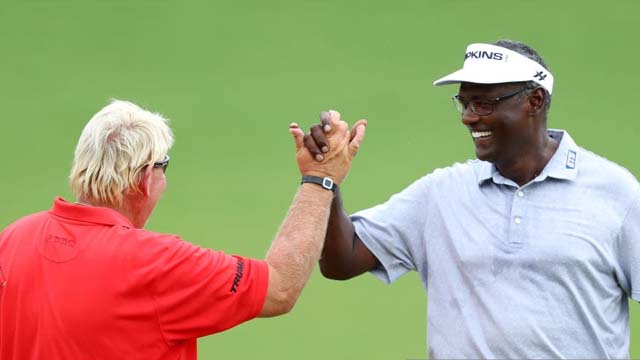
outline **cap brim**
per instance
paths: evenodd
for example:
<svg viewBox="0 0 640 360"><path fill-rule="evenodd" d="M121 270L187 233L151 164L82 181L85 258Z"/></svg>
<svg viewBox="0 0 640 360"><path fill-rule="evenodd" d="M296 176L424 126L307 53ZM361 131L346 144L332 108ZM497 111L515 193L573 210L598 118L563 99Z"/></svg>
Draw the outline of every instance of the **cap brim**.
<svg viewBox="0 0 640 360"><path fill-rule="evenodd" d="M454 72L439 79L434 81L432 84L436 86L452 84L462 82L464 77L465 73L464 69L460 69L460 70Z"/></svg>

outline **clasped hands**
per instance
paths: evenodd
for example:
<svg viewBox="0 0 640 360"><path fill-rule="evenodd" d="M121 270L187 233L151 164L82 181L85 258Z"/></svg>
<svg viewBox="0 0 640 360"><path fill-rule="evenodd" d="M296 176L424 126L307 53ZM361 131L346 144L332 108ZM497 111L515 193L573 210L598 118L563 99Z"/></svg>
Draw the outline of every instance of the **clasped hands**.
<svg viewBox="0 0 640 360"><path fill-rule="evenodd" d="M296 158L299 169L302 175L307 175L331 178L336 184L340 185L348 173L353 159L357 153L365 134L367 120L363 119L357 121L350 130L348 124L340 118L340 113L333 110L321 112L320 118L321 122L310 127L309 133L305 134L297 123L292 123L288 129L293 136L296 149Z"/></svg>

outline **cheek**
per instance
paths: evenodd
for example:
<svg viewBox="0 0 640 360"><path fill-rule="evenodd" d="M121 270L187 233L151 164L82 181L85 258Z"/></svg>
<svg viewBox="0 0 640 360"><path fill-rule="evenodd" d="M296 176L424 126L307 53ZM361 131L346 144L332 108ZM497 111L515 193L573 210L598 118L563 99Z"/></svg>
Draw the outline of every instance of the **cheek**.
<svg viewBox="0 0 640 360"><path fill-rule="evenodd" d="M163 175L161 180L159 184L160 185L160 189L159 189L161 193L165 191L167 187L167 184L166 177Z"/></svg>
<svg viewBox="0 0 640 360"><path fill-rule="evenodd" d="M528 127L527 123L515 114L506 113L500 115L496 122L500 128L502 128L505 132L512 133L516 133L525 128Z"/></svg>
<svg viewBox="0 0 640 360"><path fill-rule="evenodd" d="M154 183L153 188L154 186L153 192L158 196L159 196L166 190L167 184L166 177L161 173L156 177L156 181L154 181Z"/></svg>

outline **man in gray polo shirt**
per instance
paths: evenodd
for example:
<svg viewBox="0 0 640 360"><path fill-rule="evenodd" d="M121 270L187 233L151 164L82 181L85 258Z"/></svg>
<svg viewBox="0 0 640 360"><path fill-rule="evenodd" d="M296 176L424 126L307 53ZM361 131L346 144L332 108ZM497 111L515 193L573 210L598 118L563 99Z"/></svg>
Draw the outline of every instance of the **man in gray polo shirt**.
<svg viewBox="0 0 640 360"><path fill-rule="evenodd" d="M343 209L339 192L334 199L321 264L322 274L331 279L348 279L369 271L389 284L410 270L418 271L428 295L427 347L430 358L627 358L629 354L629 320L628 297L640 302L640 186L634 176L622 167L578 146L566 131L547 129L547 117L553 86L553 76L538 54L526 44L504 40L491 44L472 44L467 49L463 68L437 81L434 85L459 84L459 93L452 99L474 143L477 159L436 170L420 179L382 204L348 216ZM307 136L306 146L313 155L321 155L326 144L321 129L327 124L324 118Z"/></svg>

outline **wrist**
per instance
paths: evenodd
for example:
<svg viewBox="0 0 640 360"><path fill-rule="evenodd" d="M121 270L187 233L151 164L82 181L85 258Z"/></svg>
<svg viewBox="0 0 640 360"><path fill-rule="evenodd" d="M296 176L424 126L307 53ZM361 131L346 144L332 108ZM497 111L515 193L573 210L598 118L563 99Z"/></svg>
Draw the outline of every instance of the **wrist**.
<svg viewBox="0 0 640 360"><path fill-rule="evenodd" d="M331 191L335 194L338 188L337 184L331 177L323 176L325 177L320 176L310 175L303 175L302 177L301 184L308 183L316 184L324 189Z"/></svg>

